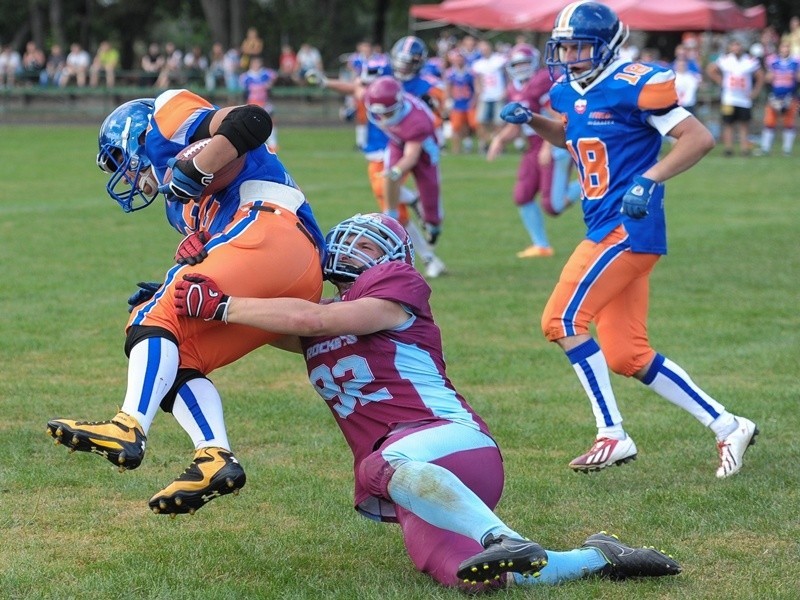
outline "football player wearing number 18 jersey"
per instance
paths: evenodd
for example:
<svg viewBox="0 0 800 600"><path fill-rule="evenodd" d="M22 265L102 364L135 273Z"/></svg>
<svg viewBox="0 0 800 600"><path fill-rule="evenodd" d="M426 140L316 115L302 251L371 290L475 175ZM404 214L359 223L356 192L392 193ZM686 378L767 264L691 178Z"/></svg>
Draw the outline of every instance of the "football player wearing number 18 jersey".
<svg viewBox="0 0 800 600"><path fill-rule="evenodd" d="M609 371L635 378L667 400L689 412L716 435L719 460L716 476L723 479L740 471L743 455L759 431L754 422L734 414L699 387L681 367L651 347L646 329L650 272L667 249L663 182L696 164L715 145L712 135L695 117L678 105L673 72L658 65L620 61L618 51L629 31L610 8L597 2L573 2L558 14L546 51L546 65L560 75L550 93L552 108L562 116L560 121L535 114L518 102L504 107L502 117L508 122L531 125L546 141L569 150L579 170L586 235L567 262L542 314L542 328L547 339L558 344L565 352L591 402L598 433L589 450L569 463L573 470L587 472L630 461L637 456L636 444L626 432L610 382ZM659 160L662 137L668 135L677 140L668 153ZM589 323L595 323L599 343L589 334Z"/></svg>

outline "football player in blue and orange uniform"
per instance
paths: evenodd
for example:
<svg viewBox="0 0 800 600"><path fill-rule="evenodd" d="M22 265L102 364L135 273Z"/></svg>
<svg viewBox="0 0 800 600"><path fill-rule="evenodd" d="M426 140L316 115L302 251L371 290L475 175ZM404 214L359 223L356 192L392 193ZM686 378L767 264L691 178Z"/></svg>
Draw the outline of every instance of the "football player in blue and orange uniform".
<svg viewBox="0 0 800 600"><path fill-rule="evenodd" d="M125 351L129 358L127 391L119 413L109 421L91 422L55 418L48 423L48 432L71 449L99 453L122 469L135 469L143 460L147 434L159 406L172 413L193 440L196 451L190 469L150 500L152 510L171 514L192 512L216 496L238 490L245 483L245 474L229 447L218 391L207 377L213 371L264 345L278 342L281 335L252 328L179 318L174 312L175 284L187 267L225 281L227 286L257 297L293 296L315 302L321 296L324 239L304 195L278 158L265 144L273 127L265 109L250 104L220 109L188 90L168 90L154 99L133 100L120 106L108 116L100 128L98 165L111 176L106 189L127 213L152 204L159 192L164 193L169 224L186 236L179 247L175 262L158 288L137 297L126 328ZM225 188L213 189L214 173L243 156L241 170ZM190 159L175 159L184 148L203 138L211 141Z"/></svg>
<svg viewBox="0 0 800 600"><path fill-rule="evenodd" d="M798 83L800 79L800 59L790 55L791 45L787 42L781 42L776 55L767 57L765 80L770 87L770 91L764 113L760 149L763 154L769 154L771 150L775 137L776 126L780 123L782 127L782 151L784 155L791 155L796 135L796 121L799 103L797 97Z"/></svg>
<svg viewBox="0 0 800 600"><path fill-rule="evenodd" d="M712 135L695 117L678 105L673 72L660 66L619 60L617 54L629 32L611 8L596 2L572 2L558 14L546 54L546 64L560 75L550 92L551 108L562 116L559 121L534 113L520 103L510 103L502 110L505 121L530 125L548 142L570 150L581 180L586 237L570 257L542 314L542 329L547 339L558 344L568 357L591 402L598 432L591 449L569 463L575 471L594 471L635 459L638 448L624 430L608 371L635 378L667 400L689 412L716 435L720 463L715 475L723 479L741 470L743 455L759 431L751 420L731 414L722 404L701 389L680 366L651 348L646 328L650 273L667 248L664 209L664 182L694 165L715 146ZM676 140L670 151L659 159L662 138L668 135ZM599 343L589 334L590 322L595 324Z"/></svg>
<svg viewBox="0 0 800 600"><path fill-rule="evenodd" d="M319 304L290 298L262 299L229 296L212 280L198 274L187 274L179 285L176 309L181 316L220 320L286 333L294 340L284 348L303 354L312 386L328 406L353 455L355 509L363 516L379 521L399 523L407 552L417 569L431 576L440 585L476 592L514 585L550 585L591 576L665 576L680 573L679 563L652 548L629 548L605 533L590 535L581 548L560 552L545 549L514 531L493 512L502 494L505 477L501 453L485 422L454 387L446 372L441 335L430 309L430 287L414 268L413 249L401 224L385 214L352 216L335 226L327 236L328 259L323 271L339 292L333 299Z"/></svg>

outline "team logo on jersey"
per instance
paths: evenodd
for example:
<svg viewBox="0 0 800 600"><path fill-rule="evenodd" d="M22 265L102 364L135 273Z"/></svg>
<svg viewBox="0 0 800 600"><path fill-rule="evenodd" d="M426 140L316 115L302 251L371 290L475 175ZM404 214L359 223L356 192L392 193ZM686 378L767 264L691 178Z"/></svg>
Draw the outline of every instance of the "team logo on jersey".
<svg viewBox="0 0 800 600"><path fill-rule="evenodd" d="M585 112L587 107L587 103L586 99L581 98L574 101L574 109L577 114L581 115Z"/></svg>
<svg viewBox="0 0 800 600"><path fill-rule="evenodd" d="M614 125L614 116L612 112L599 110L597 111L590 111L588 119L588 124L597 126L608 125Z"/></svg>

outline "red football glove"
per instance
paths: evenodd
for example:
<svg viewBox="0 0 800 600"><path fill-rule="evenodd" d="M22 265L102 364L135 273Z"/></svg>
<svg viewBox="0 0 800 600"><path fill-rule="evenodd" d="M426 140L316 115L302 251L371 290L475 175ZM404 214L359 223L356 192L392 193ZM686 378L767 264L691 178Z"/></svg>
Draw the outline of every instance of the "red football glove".
<svg viewBox="0 0 800 600"><path fill-rule="evenodd" d="M186 265L196 265L203 261L208 255L204 245L209 241L210 237L206 231L198 231L185 237L178 247L175 257L176 264Z"/></svg>
<svg viewBox="0 0 800 600"><path fill-rule="evenodd" d="M207 321L212 320L219 320L227 322L227 313L230 297L222 292L214 281L208 277L197 273L184 275L182 281L177 282L176 286L174 306L176 314L180 316L199 317Z"/></svg>

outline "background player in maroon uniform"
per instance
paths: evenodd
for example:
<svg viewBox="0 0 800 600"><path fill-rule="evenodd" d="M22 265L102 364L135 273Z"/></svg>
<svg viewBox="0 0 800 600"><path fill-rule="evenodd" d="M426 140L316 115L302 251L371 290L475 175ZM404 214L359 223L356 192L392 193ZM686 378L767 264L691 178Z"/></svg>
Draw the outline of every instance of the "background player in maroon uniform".
<svg viewBox="0 0 800 600"><path fill-rule="evenodd" d="M399 523L408 553L417 568L444 585L472 589L510 584L552 584L595 574L615 577L672 575L681 571L676 561L653 549L631 549L606 534L591 535L581 548L565 552L545 551L540 545L522 537L492 513L502 493L504 474L501 454L484 421L455 389L446 374L440 331L434 321L429 301L431 289L413 266L413 250L402 224L383 214L357 215L338 224L327 236L328 259L323 271L339 290L335 298L320 304L291 298L267 299L228 297L213 281L201 275L187 274L178 285L177 314L243 324L297 337L291 349L303 353L312 385L327 403L354 456L355 506L362 515L378 520Z"/></svg>
<svg viewBox="0 0 800 600"><path fill-rule="evenodd" d="M532 244L516 254L520 258L548 257L553 255L553 250L547 237L543 213L535 198L537 194L544 191L545 185L552 181L552 161L540 161L540 154L544 152L549 157L549 146L543 149L543 140L529 125L506 123L491 140L487 153L487 161L495 160L507 143L515 139L523 132L527 141L527 148L523 154L518 168L517 179L513 192L513 199L518 208L521 219L530 238ZM519 44L512 49L505 67L509 77L506 94L507 100L517 102L538 113L547 102L548 93L552 84L548 71L540 68L540 52L527 44Z"/></svg>

